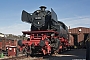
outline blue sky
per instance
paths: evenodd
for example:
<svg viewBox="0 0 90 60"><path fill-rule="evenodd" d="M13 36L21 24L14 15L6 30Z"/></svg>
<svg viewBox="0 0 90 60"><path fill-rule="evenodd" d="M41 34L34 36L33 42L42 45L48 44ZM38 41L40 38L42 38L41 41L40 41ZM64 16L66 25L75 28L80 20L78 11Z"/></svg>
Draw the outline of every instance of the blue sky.
<svg viewBox="0 0 90 60"><path fill-rule="evenodd" d="M67 26L71 26L71 28L81 27L85 27L90 28L90 0L0 0L0 32L7 34L11 34L20 35L23 33L20 31L29 30L30 30L30 24L26 23L21 21L21 14L22 10L25 10L30 13L34 12L34 11L39 9L39 7L43 5L47 7L47 10L50 10L50 8L54 8L53 9L56 13L58 17L58 20L64 22Z"/></svg>

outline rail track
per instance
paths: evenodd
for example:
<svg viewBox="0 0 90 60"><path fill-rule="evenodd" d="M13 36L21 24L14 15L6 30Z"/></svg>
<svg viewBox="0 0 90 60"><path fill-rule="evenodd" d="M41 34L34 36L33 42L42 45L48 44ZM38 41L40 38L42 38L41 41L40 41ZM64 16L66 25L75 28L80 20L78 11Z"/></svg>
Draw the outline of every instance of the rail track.
<svg viewBox="0 0 90 60"><path fill-rule="evenodd" d="M0 60L43 60L43 57L37 57L39 58L33 57L33 58L29 56L30 57L24 56L21 56L17 57L13 57L9 58L1 59Z"/></svg>

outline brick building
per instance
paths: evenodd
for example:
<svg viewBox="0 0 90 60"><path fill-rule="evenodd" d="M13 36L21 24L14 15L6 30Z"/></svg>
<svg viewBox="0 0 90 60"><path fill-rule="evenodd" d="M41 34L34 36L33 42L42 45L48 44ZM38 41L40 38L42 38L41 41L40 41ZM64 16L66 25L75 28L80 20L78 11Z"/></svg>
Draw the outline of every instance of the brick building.
<svg viewBox="0 0 90 60"><path fill-rule="evenodd" d="M77 46L81 44L83 41L85 44L85 40L86 40L88 35L90 32L90 28L82 27L79 27L75 28L69 29L69 34L72 35L74 40L72 41L74 41L74 45Z"/></svg>

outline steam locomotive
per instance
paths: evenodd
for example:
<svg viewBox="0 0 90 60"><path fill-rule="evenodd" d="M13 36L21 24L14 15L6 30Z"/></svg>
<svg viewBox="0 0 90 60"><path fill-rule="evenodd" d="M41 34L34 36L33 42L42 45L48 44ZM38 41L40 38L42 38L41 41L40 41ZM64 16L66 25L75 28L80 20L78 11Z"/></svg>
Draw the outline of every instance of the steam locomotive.
<svg viewBox="0 0 90 60"><path fill-rule="evenodd" d="M21 20L24 22L30 23L31 25L31 31L23 31L21 32L25 35L29 35L31 37L26 40L19 40L18 43L20 47L21 45L21 50L25 49L24 50L24 51L27 55L30 54L36 54L41 53L45 55L47 54L58 53L65 49L68 49L69 45L68 38L69 40L68 35L68 30L67 26L63 23L64 22L58 21L56 13L54 12L52 8L51 7L51 11L47 10L46 11L46 7L45 6L41 6L40 9L41 10L37 10L32 13L29 13L24 10L22 11L22 15Z"/></svg>

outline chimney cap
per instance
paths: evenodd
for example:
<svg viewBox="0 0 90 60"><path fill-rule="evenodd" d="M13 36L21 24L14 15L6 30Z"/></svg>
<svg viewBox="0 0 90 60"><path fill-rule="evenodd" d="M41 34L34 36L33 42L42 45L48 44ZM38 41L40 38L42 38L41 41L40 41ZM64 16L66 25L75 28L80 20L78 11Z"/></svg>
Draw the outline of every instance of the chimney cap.
<svg viewBox="0 0 90 60"><path fill-rule="evenodd" d="M42 6L38 7L41 8L45 8L46 9L48 7Z"/></svg>

